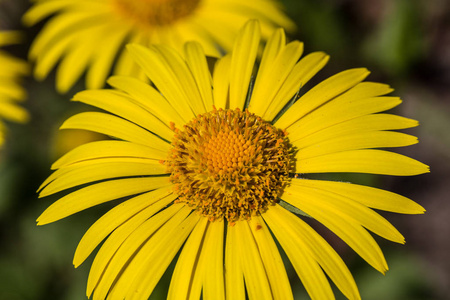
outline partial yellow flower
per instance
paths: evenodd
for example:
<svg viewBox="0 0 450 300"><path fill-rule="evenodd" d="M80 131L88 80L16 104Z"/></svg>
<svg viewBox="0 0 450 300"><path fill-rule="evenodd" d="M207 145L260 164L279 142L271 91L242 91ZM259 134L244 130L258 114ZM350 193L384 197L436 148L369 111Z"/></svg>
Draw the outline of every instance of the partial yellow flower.
<svg viewBox="0 0 450 300"><path fill-rule="evenodd" d="M209 56L220 56L223 51L229 51L240 28L247 20L253 18L261 20L263 36L268 37L273 31L275 26L293 30L295 26L284 14L277 0L254 0L250 1L232 0L82 0L76 1L58 0L37 0L24 17L24 22L30 26L39 22L46 18L51 17L33 43L29 55L31 60L37 62L33 73L37 79L44 79L59 61L56 76L56 86L58 91L67 92L86 70L86 86L90 89L103 87L106 77L112 72L116 75L128 75L145 77L140 69L124 49L126 43L137 43L146 46L153 44L165 44L181 51L185 41L195 40L199 42Z"/></svg>
<svg viewBox="0 0 450 300"><path fill-rule="evenodd" d="M393 131L418 126L416 121L384 112L400 104L398 96L384 96L393 90L384 84L363 81L370 73L365 69L351 69L332 76L301 95L299 91L327 62L328 56L320 51L301 57L304 45L297 41L287 43L282 29L275 31L265 47L257 73L255 62L260 42L260 26L253 20L240 31L231 53L218 60L212 75L209 71L203 48L196 42L186 43L182 56L169 46L128 46L131 55L156 87L132 77L114 76L109 79L112 90L89 90L78 93L73 99L99 108L104 112L84 112L71 117L62 125L62 129L84 129L112 136L115 140L88 143L70 151L51 166L56 171L40 186L41 197L76 188L50 206L38 219L38 225L50 223L96 205L115 200L118 204L92 225L79 243L73 263L78 267L104 239L92 265L87 286L87 296L95 299L147 299L173 259L179 252L167 299L214 299L266 299L293 300L291 288L275 238L284 250L312 299L334 299L329 280L349 299L360 299L358 289L350 272L340 257L324 239L299 217L279 204L283 201L322 223L334 232L372 266L383 273L387 270L385 257L369 231L394 242L404 243L404 238L391 224L372 209L409 214L423 214L424 208L405 197L380 189L343 182L305 179L308 173L354 172L393 175L415 175L429 172L428 166L412 159L380 148L408 146L418 142L414 136Z"/></svg>
<svg viewBox="0 0 450 300"><path fill-rule="evenodd" d="M3 121L4 120L21 123L23 123L27 121L29 117L27 112L20 106L17 104L24 100L26 96L25 90L20 83L21 76L28 74L28 65L23 61L14 57L1 49L4 46L14 44L20 41L20 35L18 32L10 31L0 31L0 111L0 146L4 144L6 127Z"/></svg>

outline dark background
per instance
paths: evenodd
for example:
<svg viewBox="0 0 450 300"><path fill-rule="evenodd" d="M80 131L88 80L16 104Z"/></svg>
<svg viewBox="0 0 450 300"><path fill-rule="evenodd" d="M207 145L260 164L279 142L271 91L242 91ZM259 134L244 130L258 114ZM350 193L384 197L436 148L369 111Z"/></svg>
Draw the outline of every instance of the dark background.
<svg viewBox="0 0 450 300"><path fill-rule="evenodd" d="M323 79L342 70L357 67L367 67L372 72L368 80L389 83L404 102L394 111L401 115L419 120L421 126L407 131L419 137L420 144L397 150L431 166L431 174L409 177L344 175L345 179L394 191L415 200L427 209L426 214L413 216L383 213L406 237L407 245L399 245L377 238L384 252L390 268L385 276L374 270L331 233L317 224L311 223L324 235L343 257L354 275L363 299L411 300L450 299L450 203L449 199L450 171L450 51L450 0L283 0L287 13L298 24L298 31L292 38L305 42L305 52L324 51L331 55L330 63L316 78ZM76 270L72 267L71 261L78 242L86 230L107 207L101 206L43 227L36 227L35 219L56 197L38 198L35 192L40 184L50 173L50 164L75 144L97 138L84 132L72 131L58 132L58 128L64 119L84 107L68 102L75 92L84 89L83 79L66 95L58 95L54 89L54 73L46 80L39 83L27 77L24 83L30 96L25 104L33 119L26 125L9 124L9 136L0 158L0 300L84 299L87 276L92 258ZM27 8L28 2L24 0L0 0L0 29L22 29L25 35L24 44L6 48L15 55L25 59L29 45L40 27L23 28L20 22L21 15ZM293 270L288 268L296 299L308 299ZM163 299L171 277L166 274L150 299ZM337 299L344 299L340 293L336 291Z"/></svg>

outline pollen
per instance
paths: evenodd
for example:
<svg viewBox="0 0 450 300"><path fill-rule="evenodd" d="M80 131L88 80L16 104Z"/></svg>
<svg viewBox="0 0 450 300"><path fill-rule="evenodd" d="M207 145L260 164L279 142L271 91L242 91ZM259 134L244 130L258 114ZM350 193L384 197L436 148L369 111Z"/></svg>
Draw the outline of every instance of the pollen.
<svg viewBox="0 0 450 300"><path fill-rule="evenodd" d="M200 0L132 0L134 1L126 0L111 0L115 9L116 9L119 14L139 25L152 27L169 25L192 14L199 5Z"/></svg>
<svg viewBox="0 0 450 300"><path fill-rule="evenodd" d="M215 109L207 113L198 116L181 129L171 126L175 132L174 138L168 159L164 163L171 174L170 178L175 187L175 191L179 196L177 201L185 203L196 210L211 221L218 220L225 218L231 224L239 220L248 220L253 216L265 212L270 205L274 205L289 180L291 164L292 149L288 141L286 132L275 127L261 118L247 111Z"/></svg>

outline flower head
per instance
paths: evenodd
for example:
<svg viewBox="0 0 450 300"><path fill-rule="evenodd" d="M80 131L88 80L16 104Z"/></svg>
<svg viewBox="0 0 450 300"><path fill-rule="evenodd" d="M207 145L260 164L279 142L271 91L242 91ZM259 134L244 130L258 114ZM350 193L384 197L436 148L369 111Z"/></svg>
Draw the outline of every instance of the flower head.
<svg viewBox="0 0 450 300"><path fill-rule="evenodd" d="M145 77L140 68L136 66L124 47L125 43L137 43L147 46L153 44L166 44L180 51L187 40L197 40L209 56L220 56L223 51L229 51L239 29L248 19L255 18L262 20L263 36L268 37L277 25L292 30L295 26L282 12L277 0L255 0L251 1L229 0L83 0L76 1L56 0L38 0L24 16L24 22L29 25L35 24L47 17L52 16L34 42L30 50L30 58L36 62L34 73L36 78L43 80L60 60L56 75L56 87L61 92L68 91L86 70L86 88L99 88L103 86L106 78L110 73L113 63L117 61L113 71L114 75L129 75Z"/></svg>
<svg viewBox="0 0 450 300"><path fill-rule="evenodd" d="M246 292L250 299L293 299L288 277L274 238L278 240L312 299L334 299L328 277L348 299L360 299L359 293L350 271L331 246L302 219L279 204L284 201L327 226L376 269L384 273L388 268L382 252L369 231L395 242L404 243L404 237L373 209L410 214L424 213L423 207L404 197L381 189L341 182L304 179L308 173L353 172L394 175L414 175L428 172L428 167L410 158L378 148L407 146L418 142L414 136L392 131L417 126L417 121L382 112L400 104L398 97L384 96L393 90L387 85L363 81L369 73L366 69L347 70L327 79L300 96L299 89L327 63L328 56L319 51L301 58L303 46L298 40L286 44L283 30L277 30L267 42L258 71L254 72L260 37L259 23L251 20L241 31L231 53L218 60L211 76L201 45L195 42L186 43L183 56L167 46L129 45L129 52L156 87L132 77L116 76L109 79L112 90L89 90L78 93L73 99L102 109L106 112L84 112L68 119L61 128L83 129L103 133L117 139L85 144L64 155L52 167L57 170L41 185L40 197L83 185L52 204L38 219L39 224L50 223L98 204L119 199L123 200L93 224L81 240L74 257L74 265L79 266L105 238L93 262L88 281L87 295L97 299L147 299L172 260L180 252L169 289L169 299L219 299L245 299Z"/></svg>
<svg viewBox="0 0 450 300"><path fill-rule="evenodd" d="M4 141L5 126L3 120L4 119L10 121L22 123L28 121L28 113L16 103L23 101L25 98L25 92L23 88L18 82L21 76L28 74L28 65L19 59L12 56L0 49L0 119L0 147ZM20 39L20 35L18 32L10 31L0 31L0 47L17 43Z"/></svg>

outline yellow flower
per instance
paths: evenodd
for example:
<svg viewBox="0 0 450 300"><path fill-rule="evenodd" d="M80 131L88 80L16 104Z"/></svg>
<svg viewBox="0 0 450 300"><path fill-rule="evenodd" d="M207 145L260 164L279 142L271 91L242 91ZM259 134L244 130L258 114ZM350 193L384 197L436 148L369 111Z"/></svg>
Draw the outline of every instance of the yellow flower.
<svg viewBox="0 0 450 300"><path fill-rule="evenodd" d="M28 73L28 65L24 62L8 54L0 49L0 129L0 147L4 142L5 136L4 136L6 128L3 119L10 121L22 123L28 121L28 113L23 108L18 105L18 102L22 102L26 96L25 91L18 81L20 77ZM10 31L0 31L0 47L17 43L20 39L20 35L18 32Z"/></svg>
<svg viewBox="0 0 450 300"><path fill-rule="evenodd" d="M296 27L283 13L277 0L254 0L250 1L232 0L82 0L76 1L58 0L38 0L24 16L24 22L28 25L33 25L46 18L52 16L35 40L30 50L30 59L36 62L34 74L37 79L44 79L56 64L60 61L56 74L56 86L58 91L67 92L86 70L86 85L88 89L101 88L114 64L113 74L146 77L124 49L125 43L137 43L146 46L153 44L165 44L181 51L185 41L195 40L200 42L208 56L219 56L224 51L229 51L240 28L247 20L253 18L262 20L263 36L268 37L276 26L292 30Z"/></svg>
<svg viewBox="0 0 450 300"><path fill-rule="evenodd" d="M352 172L394 175L414 175L428 172L428 167L413 159L378 148L407 146L418 142L414 136L392 131L417 126L417 121L382 112L401 104L398 97L384 96L393 90L387 85L363 81L370 73L365 69L351 69L330 77L300 96L298 90L327 63L328 56L319 51L302 57L303 44L297 41L287 43L282 29L276 30L267 43L257 73L253 73L260 40L259 24L252 20L240 31L231 53L218 60L211 75L202 47L196 42L186 43L182 56L168 46L128 46L131 55L156 87L132 77L120 76L111 77L108 82L114 90L89 90L78 93L73 99L99 108L106 112L84 112L70 118L62 125L62 129L87 129L117 138L85 144L64 155L52 167L57 170L41 185L40 197L76 187L81 187L55 202L38 219L38 225L53 222L93 206L113 200L118 204L92 225L80 242L74 257L74 265L78 267L105 238L92 264L86 293L96 299L147 299L176 254L180 251L169 289L168 299L202 299L245 299L246 291L250 299L293 299L290 284L274 237L283 248L312 299L334 299L328 277L348 299L360 299L359 293L351 274L342 260L326 241L300 218L280 205L280 199L327 226L376 269L383 273L387 270L387 264L379 247L367 230L394 242L404 243L404 238L391 224L372 209L409 214L423 214L424 208L405 197L380 189L342 182L302 179L305 173Z"/></svg>

